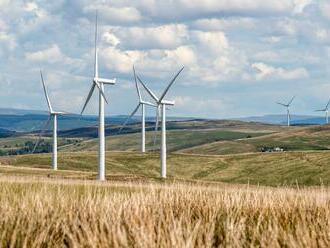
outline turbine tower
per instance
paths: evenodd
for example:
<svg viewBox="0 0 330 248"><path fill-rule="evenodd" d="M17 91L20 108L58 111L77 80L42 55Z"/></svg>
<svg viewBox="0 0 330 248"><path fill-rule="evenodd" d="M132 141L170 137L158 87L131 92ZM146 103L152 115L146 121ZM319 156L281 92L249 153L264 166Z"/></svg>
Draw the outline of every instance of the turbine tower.
<svg viewBox="0 0 330 248"><path fill-rule="evenodd" d="M329 112L329 108L330 100L329 100L325 108L320 110L316 110L316 112L325 112L325 119L327 125L329 123L328 112Z"/></svg>
<svg viewBox="0 0 330 248"><path fill-rule="evenodd" d="M98 163L98 179L104 182L105 178L105 142L104 119L104 100L107 104L108 102L105 96L104 89L104 85L114 85L117 79L107 79L99 77L98 68L98 59L97 36L98 32L97 15L96 11L95 30L95 41L94 72L94 77L92 81L92 85L81 112L82 115L90 99L93 94L95 87L97 87L99 92L99 125L98 134L99 140Z"/></svg>
<svg viewBox="0 0 330 248"><path fill-rule="evenodd" d="M141 152L144 153L145 153L145 106L151 106L156 107L156 105L152 103L146 101L142 99L141 93L138 85L136 75L135 68L133 65L133 70L135 85L138 97L139 102L136 107L130 115L125 121L118 133L119 135L128 122L135 114L139 109L140 107L141 109L141 124L142 122L141 129Z"/></svg>
<svg viewBox="0 0 330 248"><path fill-rule="evenodd" d="M166 147L166 106L168 105L172 106L176 103L173 101L169 101L164 99L168 91L176 79L183 70L184 68L183 66L174 77L169 84L162 94L159 98L143 83L141 79L137 76L138 81L142 84L145 89L149 94L155 101L157 105L156 127L157 130L159 117L158 118L159 112L159 108L161 111L161 117L162 121L161 132L161 148L160 152L161 162L161 169L160 173L162 178L166 178L166 171L167 163L166 159L167 154Z"/></svg>
<svg viewBox="0 0 330 248"><path fill-rule="evenodd" d="M286 107L287 111L287 126L290 126L291 117L290 112L290 107L295 97L295 96L287 103L289 104L285 104L278 102L276 103L282 106Z"/></svg>
<svg viewBox="0 0 330 248"><path fill-rule="evenodd" d="M57 170L58 166L57 168L57 116L66 114L67 113L63 112L54 111L51 105L51 104L46 88L43 76L42 71L40 71L41 80L43 87L44 92L48 107L49 111L49 117L45 125L40 133L37 141L33 149L32 153L34 153L40 141L42 135L44 131L47 127L52 118L53 118L53 144L52 163L52 168L53 170Z"/></svg>

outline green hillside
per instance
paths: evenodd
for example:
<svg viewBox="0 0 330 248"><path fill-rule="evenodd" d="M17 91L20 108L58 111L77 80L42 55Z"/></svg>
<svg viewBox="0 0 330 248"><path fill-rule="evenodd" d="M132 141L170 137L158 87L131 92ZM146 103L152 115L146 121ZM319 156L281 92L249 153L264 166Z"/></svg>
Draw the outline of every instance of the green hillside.
<svg viewBox="0 0 330 248"><path fill-rule="evenodd" d="M167 132L167 142L168 150L173 151L209 143L222 140L234 140L243 138L254 137L267 134L263 132L258 133L253 131L248 132L229 131L218 129L212 129L208 130L172 130ZM136 151L140 150L140 142L141 138L140 133L133 133L135 134L130 134L111 136L106 136L106 146L107 150ZM89 140L84 140L64 146L60 148L63 151L97 151L98 139L87 139ZM146 146L147 150L151 150L158 149L160 140L159 133L157 135L156 147L154 145L154 132L146 132Z"/></svg>
<svg viewBox="0 0 330 248"><path fill-rule="evenodd" d="M193 154L205 154L218 155L239 153L246 152L259 152L262 147L280 147L287 151L319 150L326 150L330 149L330 125L319 126L303 127L291 129L291 128L286 131L278 132L271 134L248 139L241 139L230 141L223 141L215 142L181 150L181 152Z"/></svg>
<svg viewBox="0 0 330 248"><path fill-rule="evenodd" d="M298 183L300 185L330 185L330 152L292 152L288 153L273 153L265 154L263 153L239 155L215 156L206 156L175 154L169 154L168 161L168 175L169 179L199 180L232 183L255 184L276 186L281 185L294 185ZM150 153L143 155L139 153L131 152L107 152L106 161L106 167L109 179L118 177L126 179L132 177L153 179L158 180L159 174L159 157L158 153ZM73 171L91 173L93 174L86 174L87 178L95 178L95 173L97 169L97 154L94 152L76 152L74 153L59 153L59 167L60 171L56 172L49 170L45 170L44 174L51 177L58 174L64 176L68 176L72 175ZM35 175L35 170L29 168L38 168L49 169L51 162L51 154L41 154L39 155L25 155L0 158L0 173L10 174L10 171L15 171L11 174L17 175L24 174L31 175ZM66 169L68 173L61 171Z"/></svg>

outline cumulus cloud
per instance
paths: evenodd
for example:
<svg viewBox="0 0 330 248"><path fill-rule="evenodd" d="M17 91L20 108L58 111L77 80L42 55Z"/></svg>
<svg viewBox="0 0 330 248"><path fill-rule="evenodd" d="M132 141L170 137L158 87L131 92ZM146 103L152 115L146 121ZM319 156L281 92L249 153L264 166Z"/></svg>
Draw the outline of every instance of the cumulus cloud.
<svg viewBox="0 0 330 248"><path fill-rule="evenodd" d="M8 50L13 50L16 46L16 40L14 36L5 32L1 32L0 30L0 44L2 45L0 49L1 50L7 49Z"/></svg>
<svg viewBox="0 0 330 248"><path fill-rule="evenodd" d="M305 78L309 76L308 71L304 68L296 68L291 70L289 69L285 69L280 67L276 68L271 66L264 63L258 62L260 63L256 63L252 64L252 68L257 72L256 76L257 80L268 79L276 79L289 80Z"/></svg>
<svg viewBox="0 0 330 248"><path fill-rule="evenodd" d="M322 1L322 2L319 6L320 11L322 16L327 19L330 20L330 3L329 3L326 1Z"/></svg>
<svg viewBox="0 0 330 248"><path fill-rule="evenodd" d="M154 27L137 27L114 29L110 30L109 33L114 33L118 38L121 42L121 47L128 50L137 49L168 49L175 48L181 45L187 38L187 27L182 24L172 24L170 25L162 25Z"/></svg>
<svg viewBox="0 0 330 248"><path fill-rule="evenodd" d="M138 72L156 91L164 88L163 82L185 64L185 69L180 78L174 95L185 92L186 96L179 99L177 107L184 112L189 112L184 106L192 98L198 100L203 109L212 114L207 106L222 104L216 99L219 91L225 96L232 92L243 91L247 99L263 93L259 87L260 81L275 80L282 82L298 79L306 87L312 83L316 85L330 77L329 53L330 39L329 25L330 15L330 6L327 0L314 1L308 0L204 0L166 0L162 1L150 0L129 1L125 0L96 0L48 1L0 0L0 57L2 65L0 73L6 73L9 81L21 81L19 92L17 84L10 84L7 88L13 94L29 89L32 93L27 97L20 97L26 106L39 107L40 103L35 98L42 93L38 81L38 69L41 64L48 73L48 80L52 86L53 94L60 96L64 89L77 99L68 109L77 108L83 91L88 92L88 79L93 73L94 25L95 9L99 10L99 36L98 40L101 76L117 77L119 83L110 90L117 96L112 99L115 104L122 106L121 111L125 108L126 102L118 103L117 99L125 99L127 91L121 92L132 81L132 65L135 64ZM1 97L0 103L14 105L12 97ZM62 81L73 81L78 86L73 88ZM271 91L271 84L266 84L264 90ZM246 111L252 110L255 106L246 107ZM229 105L222 103L223 109ZM195 108L195 113L202 110ZM63 99L63 105L68 103Z"/></svg>
<svg viewBox="0 0 330 248"><path fill-rule="evenodd" d="M186 84L204 84L215 85L224 80L229 80L233 78L238 79L244 77L244 69L247 65L246 57L242 53L231 47L225 34L220 31L213 32L195 31L185 32L185 38L182 42L182 44L178 44L172 48L171 47L164 49L154 47L154 45L150 45L149 49L137 50L126 50L119 47L113 47L105 48L102 53L106 67L111 70L115 70L124 73L130 73L133 64L135 64L150 77L159 78L168 72L185 65L189 71L189 77L185 79ZM146 41L144 44L148 44Z"/></svg>
<svg viewBox="0 0 330 248"><path fill-rule="evenodd" d="M72 63L72 60L63 54L58 45L54 44L52 46L43 50L38 51L34 52L29 52L25 53L25 57L28 61L37 62L43 62L52 64L55 63L59 63L68 64Z"/></svg>
<svg viewBox="0 0 330 248"><path fill-rule="evenodd" d="M109 47L109 48L104 49L101 54L102 62L103 60L106 66L106 67L112 70L122 73L130 73L132 69L133 64L134 64L143 57L143 52L135 51L122 51L118 49L113 47ZM107 59L110 58L112 59Z"/></svg>
<svg viewBox="0 0 330 248"><path fill-rule="evenodd" d="M193 28L205 31L222 31L236 29L243 29L247 30L251 29L256 28L256 20L252 18L244 17L233 17L229 18L223 18L221 19L217 18L203 19L199 19L191 23L192 28Z"/></svg>
<svg viewBox="0 0 330 248"><path fill-rule="evenodd" d="M89 4L83 8L83 11L88 13L92 12L93 14L97 10L100 18L104 21L106 21L111 24L127 24L139 22L142 18L141 13L136 8L132 7L113 7L108 5L102 4Z"/></svg>
<svg viewBox="0 0 330 248"><path fill-rule="evenodd" d="M182 0L174 1L168 0L160 1L146 0L138 3L138 8L149 16L156 17L165 20L182 20L202 18L206 16L222 16L226 14L237 15L261 16L268 15L280 15L292 13L297 4L295 0L274 0L270 1L258 0L251 1L239 0L225 1L227 0L208 0L204 1L196 0Z"/></svg>
<svg viewBox="0 0 330 248"><path fill-rule="evenodd" d="M303 13L304 9L314 1L312 0L294 0L294 6L295 4L293 11L294 14L299 14Z"/></svg>

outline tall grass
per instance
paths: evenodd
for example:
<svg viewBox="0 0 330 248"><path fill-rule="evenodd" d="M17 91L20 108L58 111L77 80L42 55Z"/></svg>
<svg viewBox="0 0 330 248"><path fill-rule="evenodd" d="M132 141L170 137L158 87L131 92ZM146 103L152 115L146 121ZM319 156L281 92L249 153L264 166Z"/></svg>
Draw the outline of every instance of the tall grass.
<svg viewBox="0 0 330 248"><path fill-rule="evenodd" d="M330 190L326 188L294 189L220 185L216 184L212 185L173 183L169 184L133 183L107 183L99 184L94 182L49 180L12 178L0 177L0 247L7 247L201 247L330 247Z"/></svg>

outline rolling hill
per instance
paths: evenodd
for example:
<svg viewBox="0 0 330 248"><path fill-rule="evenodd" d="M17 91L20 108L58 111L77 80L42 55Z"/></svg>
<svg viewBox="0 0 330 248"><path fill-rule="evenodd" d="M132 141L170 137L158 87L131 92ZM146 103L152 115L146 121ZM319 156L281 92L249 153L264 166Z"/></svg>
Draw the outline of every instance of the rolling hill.
<svg viewBox="0 0 330 248"><path fill-rule="evenodd" d="M197 120L189 121L170 121L167 126L168 128L169 149L172 151L221 140L231 140L250 137L254 137L280 131L284 128L283 127L257 123L246 123L238 121L219 121ZM97 150L97 126L72 129L59 132L59 150L71 151ZM107 150L139 150L140 130L140 124L132 123L126 127L121 135L116 135L120 126L116 125L108 125L106 129L107 139ZM38 132L26 133L17 132L10 137L0 139L0 155L13 154L21 154L29 152L32 149L37 137ZM46 131L43 138L44 149L37 151L42 152L50 151L52 131ZM154 132L147 132L147 143L149 151L155 149L153 143ZM147 121L147 130L154 130L154 123Z"/></svg>
<svg viewBox="0 0 330 248"><path fill-rule="evenodd" d="M216 141L233 140L260 136L286 129L280 126L257 123L249 123L237 121L220 121L198 120L192 120L190 121L180 121L168 122L167 127L167 143L169 151L175 151L196 146L203 144L208 144ZM127 134L115 135L106 137L106 144L107 150L135 151L139 150L140 138L140 124L131 124L123 131ZM64 151L74 151L97 150L97 139L84 139L78 142L59 148ZM146 145L148 150L158 149L153 140L155 133L153 132L146 132ZM151 130L154 128L149 124L147 130ZM107 134L112 129L107 128ZM112 130L118 130L118 128L113 128ZM158 137L157 142L159 142L159 137Z"/></svg>
<svg viewBox="0 0 330 248"><path fill-rule="evenodd" d="M168 158L168 179L197 180L219 182L276 186L283 185L289 186L298 184L307 186L324 185L330 186L330 152L291 152L287 153L267 153L217 156L170 154ZM96 152L82 152L66 153L60 152L58 161L60 170L55 172L50 170L51 158L51 154L42 154L26 155L6 157L0 157L0 174L13 175L25 175L29 176L34 175L48 175L48 177L56 177L60 176L69 178L75 175L75 171L80 173L80 178L94 179L97 165L97 156ZM113 180L117 179L124 180L129 180L132 178L143 180L158 180L159 172L159 157L158 153L152 153L142 154L134 152L107 152L106 160L107 178Z"/></svg>
<svg viewBox="0 0 330 248"><path fill-rule="evenodd" d="M217 155L238 153L245 152L260 152L262 147L280 147L287 151L319 150L330 150L330 125L324 125L322 126L317 126L288 128L286 131L278 132L258 137L254 137L249 139L241 139L229 141L220 141L180 150L184 153L197 154L210 154Z"/></svg>

